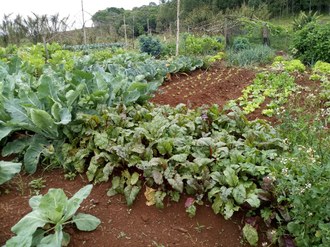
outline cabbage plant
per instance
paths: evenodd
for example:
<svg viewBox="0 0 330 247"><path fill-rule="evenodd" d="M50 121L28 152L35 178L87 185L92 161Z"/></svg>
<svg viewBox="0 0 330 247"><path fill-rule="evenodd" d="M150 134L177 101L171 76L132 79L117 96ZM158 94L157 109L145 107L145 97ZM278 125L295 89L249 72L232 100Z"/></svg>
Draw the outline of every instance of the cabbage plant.
<svg viewBox="0 0 330 247"><path fill-rule="evenodd" d="M51 189L43 197L42 195L34 196L29 200L29 204L33 211L26 215L15 225L11 229L16 235L7 241L5 246L10 247L19 246L23 247L38 246L49 246L56 247L67 246L70 240L70 235L63 231L64 226L73 222L79 230L86 231L94 231L101 222L98 218L89 214L80 213L76 214L76 212L80 206L81 202L89 195L92 189L92 185L87 185L81 189L69 200L62 189Z"/></svg>

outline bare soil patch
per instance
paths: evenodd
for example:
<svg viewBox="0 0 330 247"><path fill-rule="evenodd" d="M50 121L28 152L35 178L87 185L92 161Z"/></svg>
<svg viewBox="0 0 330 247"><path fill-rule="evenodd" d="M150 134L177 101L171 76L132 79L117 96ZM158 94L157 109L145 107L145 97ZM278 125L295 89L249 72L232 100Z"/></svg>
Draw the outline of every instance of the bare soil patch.
<svg viewBox="0 0 330 247"><path fill-rule="evenodd" d="M155 96L151 101L158 104L175 106L178 104L183 103L192 108L198 107L206 104L207 105L217 104L220 106L224 105L228 100L235 99L241 96L241 91L252 82L255 77L256 71L240 68L231 68L219 65L206 70L207 71L199 70L195 71L190 74L175 75L168 81L161 86Z"/></svg>

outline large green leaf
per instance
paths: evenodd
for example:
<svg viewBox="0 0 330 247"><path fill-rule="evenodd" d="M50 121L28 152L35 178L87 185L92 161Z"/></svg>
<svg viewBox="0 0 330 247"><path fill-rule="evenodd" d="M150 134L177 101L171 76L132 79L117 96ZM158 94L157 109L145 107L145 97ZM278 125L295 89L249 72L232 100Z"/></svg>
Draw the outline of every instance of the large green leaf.
<svg viewBox="0 0 330 247"><path fill-rule="evenodd" d="M246 198L246 190L243 184L239 184L238 186L234 188L232 194L233 192L233 196L235 200L238 204L243 204Z"/></svg>
<svg viewBox="0 0 330 247"><path fill-rule="evenodd" d="M13 154L21 153L29 144L30 146L31 138L29 137L22 137L24 138L16 139L11 142L9 142L3 147L2 152L2 156L7 156Z"/></svg>
<svg viewBox="0 0 330 247"><path fill-rule="evenodd" d="M223 173L225 177L225 179L228 185L232 187L234 187L238 185L239 179L237 175L236 176L236 171L230 167L227 167Z"/></svg>
<svg viewBox="0 0 330 247"><path fill-rule="evenodd" d="M0 141L4 138L8 136L8 135L12 132L17 128L6 126L1 126L0 124Z"/></svg>
<svg viewBox="0 0 330 247"><path fill-rule="evenodd" d="M90 184L88 185L87 185L82 188L77 192L69 199L67 203L66 212L64 218L65 221L71 218L76 212L80 206L81 202L88 197L93 187L94 186Z"/></svg>
<svg viewBox="0 0 330 247"><path fill-rule="evenodd" d="M29 148L27 149L25 154L24 157L24 166L26 171L31 174L35 172L37 168L37 165L39 161L40 156L45 147L46 143L47 144L46 140L42 137L38 135L36 135L34 136Z"/></svg>
<svg viewBox="0 0 330 247"><path fill-rule="evenodd" d="M40 203L38 209L39 212L51 222L56 225L61 220L64 215L66 208L68 200L68 199L63 190L61 189L49 189L48 193L41 198Z"/></svg>
<svg viewBox="0 0 330 247"><path fill-rule="evenodd" d="M32 241L32 236L20 235L13 237L7 241L5 247L31 247Z"/></svg>
<svg viewBox="0 0 330 247"><path fill-rule="evenodd" d="M88 214L78 213L77 215L73 216L73 221L76 225L79 230L86 231L92 231L96 229L101 222L98 218L92 215Z"/></svg>
<svg viewBox="0 0 330 247"><path fill-rule="evenodd" d="M11 121L14 123L31 123L30 119L26 111L20 104L21 103L19 99L9 99L11 100L7 100L4 102L4 106L6 110L10 115L12 119Z"/></svg>
<svg viewBox="0 0 330 247"><path fill-rule="evenodd" d="M38 196L34 196L30 198L29 202L29 206L34 210L38 209L39 207L42 196L43 195L36 195Z"/></svg>
<svg viewBox="0 0 330 247"><path fill-rule="evenodd" d="M257 231L254 227L249 224L245 224L245 226L243 228L243 235L244 237L248 242L251 246L257 246L258 242L258 235Z"/></svg>
<svg viewBox="0 0 330 247"><path fill-rule="evenodd" d="M10 180L16 174L20 172L22 164L21 163L17 163L2 161L0 161L0 185Z"/></svg>
<svg viewBox="0 0 330 247"><path fill-rule="evenodd" d="M18 235L23 236L29 237L30 236L35 232L37 228L42 227L49 222L47 218L38 210L34 210L26 215L17 223L11 228L12 232L13 232Z"/></svg>
<svg viewBox="0 0 330 247"><path fill-rule="evenodd" d="M179 174L175 174L174 178L167 179L167 180L169 183L173 188L174 189L182 193L183 191L183 182L182 178Z"/></svg>
<svg viewBox="0 0 330 247"><path fill-rule="evenodd" d="M30 109L30 113L32 122L41 130L41 133L45 134L47 137L52 138L57 138L59 134L58 132L58 128L55 122L51 116L46 111L38 109Z"/></svg>
<svg viewBox="0 0 330 247"><path fill-rule="evenodd" d="M124 193L126 200L128 206L131 206L136 198L141 188L142 187L138 186L127 185L124 190Z"/></svg>
<svg viewBox="0 0 330 247"><path fill-rule="evenodd" d="M38 247L60 247L62 246L63 236L62 226L63 225L59 224L55 226L55 230L54 234L50 234L45 237L41 239L40 244L39 242Z"/></svg>
<svg viewBox="0 0 330 247"><path fill-rule="evenodd" d="M56 88L56 84L54 78L48 75L45 75L45 74L40 77L39 82L40 84L38 88L38 94L40 99L47 99L49 98L55 101L59 102L60 100L57 94L58 93L58 89Z"/></svg>

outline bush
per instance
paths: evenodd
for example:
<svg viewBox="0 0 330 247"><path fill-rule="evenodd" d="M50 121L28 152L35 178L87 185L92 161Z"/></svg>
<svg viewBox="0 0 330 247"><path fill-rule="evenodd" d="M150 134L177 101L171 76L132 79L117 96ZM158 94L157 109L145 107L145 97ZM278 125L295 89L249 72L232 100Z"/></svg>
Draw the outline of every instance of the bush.
<svg viewBox="0 0 330 247"><path fill-rule="evenodd" d="M244 37L238 37L234 39L233 44L233 50L238 51L239 51L251 48L251 45L248 39Z"/></svg>
<svg viewBox="0 0 330 247"><path fill-rule="evenodd" d="M294 56L298 58L306 64L313 64L317 61L320 60L324 62L330 62L330 39L329 41L330 33L330 25L323 25L316 23L309 23L303 28L295 33L293 43L293 50Z"/></svg>
<svg viewBox="0 0 330 247"><path fill-rule="evenodd" d="M220 37L214 38L207 36L197 37L193 35L187 34L184 37L184 41L182 45L182 50L185 55L211 55L215 54L224 49L224 44L220 42L218 42L219 38Z"/></svg>
<svg viewBox="0 0 330 247"><path fill-rule="evenodd" d="M147 53L155 57L159 57L162 51L162 46L159 40L150 36L141 36L139 40L140 46L140 51L143 52Z"/></svg>
<svg viewBox="0 0 330 247"><path fill-rule="evenodd" d="M258 46L248 49L242 50L238 52L232 50L228 52L227 59L227 60L230 66L231 65L243 67L262 64L266 64L270 62L276 54L274 52L270 47L262 45L258 45Z"/></svg>

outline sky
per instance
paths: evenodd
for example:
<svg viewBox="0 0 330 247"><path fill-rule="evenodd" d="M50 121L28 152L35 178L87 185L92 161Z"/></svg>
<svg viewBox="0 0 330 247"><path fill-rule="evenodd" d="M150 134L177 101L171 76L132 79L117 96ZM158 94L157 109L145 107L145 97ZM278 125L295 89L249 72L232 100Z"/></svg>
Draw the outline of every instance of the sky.
<svg viewBox="0 0 330 247"><path fill-rule="evenodd" d="M81 0L0 0L0 19L2 23L3 15L13 13L12 15L14 18L17 14L21 14L24 17L28 15L32 16L32 12L40 15L44 14L51 15L59 13L61 18L70 15L70 23L74 25L74 27L82 27ZM127 9L131 9L135 7L139 7L143 5L148 5L150 1L158 4L159 0L83 0L85 16L86 26L92 26L91 16L99 10L105 9L109 7L114 7Z"/></svg>

